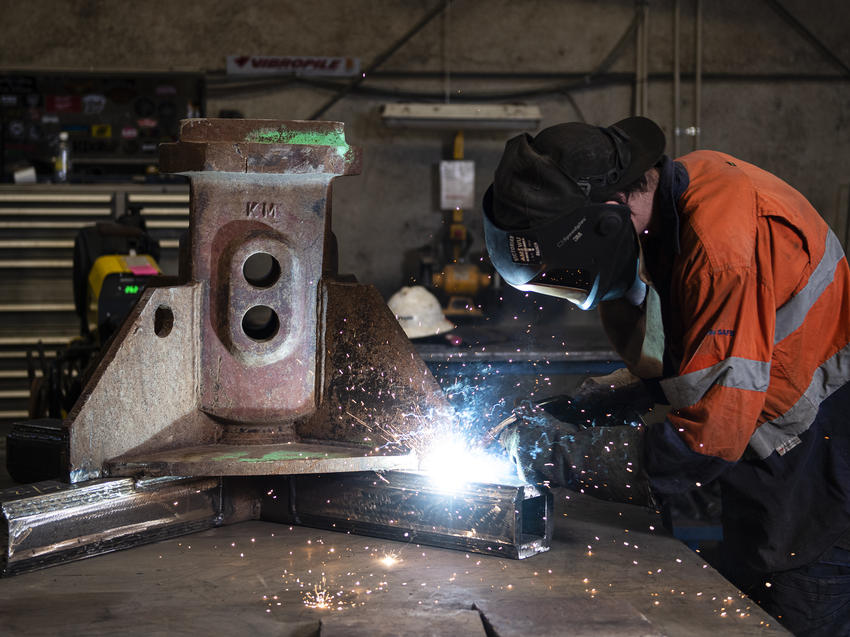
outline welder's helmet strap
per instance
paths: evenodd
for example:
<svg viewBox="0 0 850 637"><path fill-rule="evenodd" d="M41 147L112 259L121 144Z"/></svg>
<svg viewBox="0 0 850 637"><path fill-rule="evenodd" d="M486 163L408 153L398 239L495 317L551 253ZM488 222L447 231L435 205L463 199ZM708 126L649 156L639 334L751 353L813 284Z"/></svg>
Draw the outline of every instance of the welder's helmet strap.
<svg viewBox="0 0 850 637"><path fill-rule="evenodd" d="M627 206L613 204L589 204L527 229L504 230L494 223L485 203L484 225L486 245L493 265L506 282L517 288L568 298L583 309L594 308L599 301L621 297L634 282L638 257L637 239ZM559 293L558 288L571 290L569 294Z"/></svg>

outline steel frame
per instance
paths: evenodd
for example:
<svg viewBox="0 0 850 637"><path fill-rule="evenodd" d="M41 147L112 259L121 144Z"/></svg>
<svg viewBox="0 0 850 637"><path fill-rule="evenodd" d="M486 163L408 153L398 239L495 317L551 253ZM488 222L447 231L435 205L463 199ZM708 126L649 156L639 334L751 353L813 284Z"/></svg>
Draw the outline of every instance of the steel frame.
<svg viewBox="0 0 850 637"><path fill-rule="evenodd" d="M192 533L217 526L254 519L347 532L405 542L521 559L549 549L552 533L552 494L548 490L521 484L502 485L473 483L451 492L433 486L427 474L371 471L344 474L217 478L105 479L74 485L53 481L0 490L0 576L7 576Z"/></svg>

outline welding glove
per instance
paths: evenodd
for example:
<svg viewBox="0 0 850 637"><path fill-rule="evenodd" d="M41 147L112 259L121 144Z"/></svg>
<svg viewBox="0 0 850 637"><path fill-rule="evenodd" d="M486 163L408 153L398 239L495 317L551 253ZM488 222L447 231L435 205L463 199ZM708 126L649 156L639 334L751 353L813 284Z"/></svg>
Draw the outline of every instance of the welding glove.
<svg viewBox="0 0 850 637"><path fill-rule="evenodd" d="M625 367L604 376L586 378L571 399L571 408L585 415L584 423L593 426L633 425L641 421L641 415L647 412L658 402L666 402L657 382L644 380L634 375Z"/></svg>
<svg viewBox="0 0 850 637"><path fill-rule="evenodd" d="M641 416L653 407L655 400L648 384L623 369L602 377L592 377L585 380L575 394L549 397L535 403L533 409L525 406L518 412L515 406L514 416L524 418L530 422L537 422L547 416L562 422L572 423L581 427L590 427L628 425L635 425L642 422ZM524 405L522 400L517 405Z"/></svg>
<svg viewBox="0 0 850 637"><path fill-rule="evenodd" d="M518 419L501 432L500 441L515 464L520 478L528 482L565 487L604 499L635 504L652 505L648 479L643 469L643 444L644 428L642 424L623 426L605 426L585 428L558 420L537 406L522 405L515 411Z"/></svg>
<svg viewBox="0 0 850 637"><path fill-rule="evenodd" d="M524 482L542 483L549 479L542 469L549 464L552 453L552 446L563 437L577 432L581 429L576 425L560 420L542 408L540 404L526 399L516 404L510 421L505 421L504 428L499 435L499 441L516 467L519 476Z"/></svg>

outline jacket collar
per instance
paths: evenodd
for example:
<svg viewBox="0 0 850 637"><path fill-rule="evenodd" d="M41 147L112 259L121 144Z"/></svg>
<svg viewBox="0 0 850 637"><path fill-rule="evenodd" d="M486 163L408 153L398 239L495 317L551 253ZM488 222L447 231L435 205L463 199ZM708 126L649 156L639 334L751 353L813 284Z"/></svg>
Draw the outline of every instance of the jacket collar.
<svg viewBox="0 0 850 637"><path fill-rule="evenodd" d="M677 202L688 186L689 178L684 165L673 161L665 155L661 161L659 181L656 192L649 233L640 237L647 270L654 285L662 297L669 291L672 263L681 250L679 239L679 216Z"/></svg>
<svg viewBox="0 0 850 637"><path fill-rule="evenodd" d="M659 225L662 235L661 239L665 248L670 249L677 255L681 252L679 240L679 220L678 201L689 185L689 176L683 164L673 161L666 155L662 158L656 203L656 212L659 216Z"/></svg>

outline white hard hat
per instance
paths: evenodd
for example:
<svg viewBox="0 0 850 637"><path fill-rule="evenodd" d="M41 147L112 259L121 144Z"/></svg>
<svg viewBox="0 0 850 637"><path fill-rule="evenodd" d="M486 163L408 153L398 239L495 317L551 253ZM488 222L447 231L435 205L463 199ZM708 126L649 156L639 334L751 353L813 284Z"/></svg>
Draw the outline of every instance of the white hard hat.
<svg viewBox="0 0 850 637"><path fill-rule="evenodd" d="M390 298L388 305L401 325L406 335L411 339L437 335L452 330L455 326L449 321L444 316L438 299L423 286L414 286L410 287L403 287Z"/></svg>

